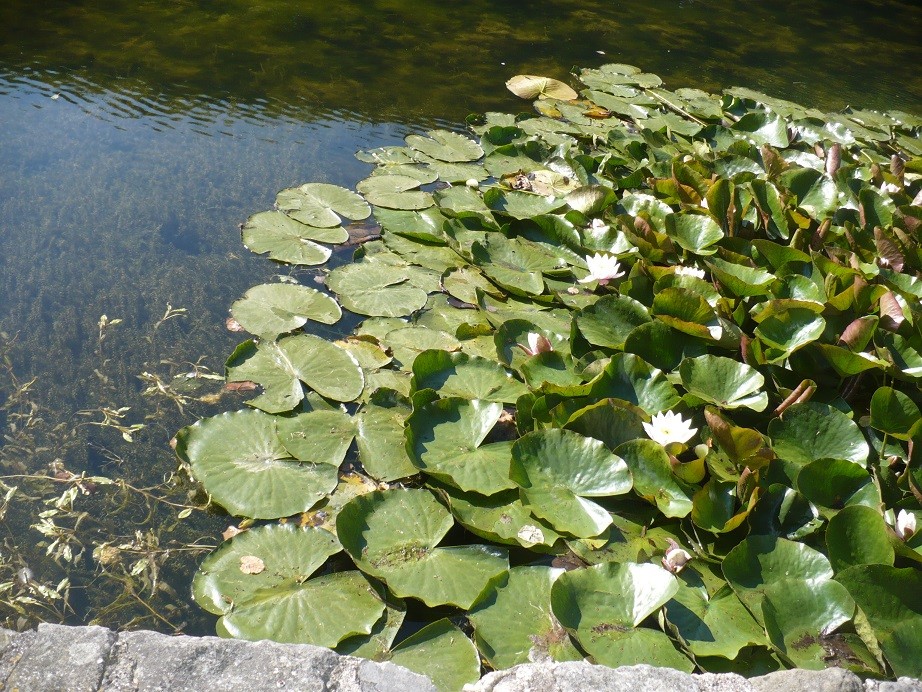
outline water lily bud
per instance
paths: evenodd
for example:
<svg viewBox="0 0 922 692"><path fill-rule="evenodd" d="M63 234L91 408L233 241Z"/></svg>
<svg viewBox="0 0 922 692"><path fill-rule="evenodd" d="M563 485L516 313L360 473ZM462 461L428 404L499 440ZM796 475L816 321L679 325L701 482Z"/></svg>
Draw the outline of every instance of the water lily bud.
<svg viewBox="0 0 922 692"><path fill-rule="evenodd" d="M899 537L904 541L908 540L916 532L917 526L917 522L915 514L901 509L896 518L895 530Z"/></svg>
<svg viewBox="0 0 922 692"><path fill-rule="evenodd" d="M471 179L466 180L465 185L470 188L475 189L479 188L479 182L475 179L471 178Z"/></svg>
<svg viewBox="0 0 922 692"><path fill-rule="evenodd" d="M707 445L703 443L695 446L694 451L696 458L701 459L705 458L710 450Z"/></svg>
<svg viewBox="0 0 922 692"><path fill-rule="evenodd" d="M693 557L690 553L682 548L673 539L667 539L669 543L669 547L665 552L662 562L664 568L673 574L678 574Z"/></svg>

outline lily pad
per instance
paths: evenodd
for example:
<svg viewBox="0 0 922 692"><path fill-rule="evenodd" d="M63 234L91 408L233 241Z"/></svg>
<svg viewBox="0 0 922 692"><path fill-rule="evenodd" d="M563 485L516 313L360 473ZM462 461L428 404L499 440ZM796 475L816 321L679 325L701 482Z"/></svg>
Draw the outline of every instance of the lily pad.
<svg viewBox="0 0 922 692"><path fill-rule="evenodd" d="M883 516L874 508L858 505L844 508L830 519L826 534L826 542L831 563L837 572L854 565L875 564L893 565L895 554Z"/></svg>
<svg viewBox="0 0 922 692"><path fill-rule="evenodd" d="M904 393L889 387L879 387L871 398L870 409L870 425L876 429L898 439L907 440L922 432L922 414L916 404Z"/></svg>
<svg viewBox="0 0 922 692"><path fill-rule="evenodd" d="M474 161L480 158L483 154L483 150L478 143L462 135L445 130L433 130L427 132L427 136L411 135L406 136L406 142L413 150L439 161L452 163Z"/></svg>
<svg viewBox="0 0 922 692"><path fill-rule="evenodd" d="M440 350L427 350L417 356L413 363L414 383L414 390L431 389L438 391L441 396L456 396L487 401L514 403L519 397L528 392L528 388L493 361L460 353L451 353Z"/></svg>
<svg viewBox="0 0 922 692"><path fill-rule="evenodd" d="M720 356L705 355L694 358L687 358L678 366L682 384L689 393L720 408L731 409L744 407L759 411L764 410L768 403L767 394L761 390L764 384L764 377L756 370L750 366L732 359Z"/></svg>
<svg viewBox="0 0 922 692"><path fill-rule="evenodd" d="M669 667L690 672L694 664L678 652L664 632L637 626L668 602L678 590L676 578L664 569L652 564L620 563L607 562L562 574L554 583L551 597L553 612L562 625L575 635L580 644L598 663L612 667L644 663Z"/></svg>
<svg viewBox="0 0 922 692"><path fill-rule="evenodd" d="M231 637L256 641L266 639L284 643L308 644L332 648L348 637L369 633L384 611L384 603L372 586L360 572L353 570L324 575L311 580L287 582L261 592L224 615L220 627Z"/></svg>
<svg viewBox="0 0 922 692"><path fill-rule="evenodd" d="M242 237L244 245L253 252L258 254L267 253L270 258L276 261L299 265L317 265L325 263L331 256L332 250L318 243L342 243L349 239L348 232L341 226L330 228L317 228L305 225L278 211L259 212L250 217L242 229Z"/></svg>
<svg viewBox="0 0 922 692"><path fill-rule="evenodd" d="M335 410L330 411L316 410L287 417L279 417L277 421L277 433L282 444L292 457L301 461L316 463L325 463L337 467L343 462L355 434L355 425L351 417L344 412Z"/></svg>
<svg viewBox="0 0 922 692"><path fill-rule="evenodd" d="M478 647L493 668L499 670L534 661L575 661L583 658L551 611L551 589L554 582L565 570L543 566L524 566L511 569L505 582L498 585L472 606L468 616L474 627Z"/></svg>
<svg viewBox="0 0 922 692"><path fill-rule="evenodd" d="M576 323L580 331L589 343L619 350L624 350L626 340L631 331L638 326L651 321L648 311L641 303L627 296L613 296L604 297L577 315Z"/></svg>
<svg viewBox="0 0 922 692"><path fill-rule="evenodd" d="M328 464L306 464L292 459L276 435L276 418L260 411L247 410L223 414L200 421L182 430L177 436L177 453L188 460L196 477L215 501L225 508L230 514L267 519L287 516L308 510L337 486L337 468Z"/></svg>
<svg viewBox="0 0 922 692"><path fill-rule="evenodd" d="M341 318L342 312L335 300L320 291L296 284L279 284L260 284L248 290L242 299L235 302L231 309L231 314L243 328L255 335L270 338L292 331L306 324L310 320L326 324L334 324Z"/></svg>
<svg viewBox="0 0 922 692"><path fill-rule="evenodd" d="M523 99L550 98L565 100L574 100L579 96L571 87L556 79L531 75L517 75L506 81L507 88L513 93Z"/></svg>
<svg viewBox="0 0 922 692"><path fill-rule="evenodd" d="M317 336L303 334L283 338L277 342L246 342L238 347L227 363L228 377L230 381L252 381L264 386L264 395L249 403L268 412L277 413L293 409L304 397L301 381L323 396L338 401L352 401L361 395L364 387L364 376L354 357L347 351Z"/></svg>
<svg viewBox="0 0 922 692"><path fill-rule="evenodd" d="M624 461L607 450L602 442L565 430L553 429L530 433L518 439L512 447L512 462L510 476L520 487L524 502L536 515L546 520L559 531L582 537L598 536L612 522L608 512L599 505L585 498L614 496L627 493L632 486L631 475Z"/></svg>
<svg viewBox="0 0 922 692"><path fill-rule="evenodd" d="M747 646L765 644L765 636L761 626L756 622L742 603L726 585L710 597L705 588L695 588L680 580L678 592L666 605L666 620L674 626L691 653L697 656L718 656L732 660Z"/></svg>
<svg viewBox="0 0 922 692"><path fill-rule="evenodd" d="M389 317L399 317L411 314L425 306L427 298L427 292L409 282L409 274L399 268L378 263L366 262L364 263L344 265L332 271L327 280L328 287L338 295L343 306L352 312L363 315Z"/></svg>
<svg viewBox="0 0 922 692"><path fill-rule="evenodd" d="M779 417L769 422L768 431L774 450L779 457L797 464L807 464L817 459L840 459L863 465L867 462L869 447L857 424L839 410L816 401L792 405Z"/></svg>
<svg viewBox="0 0 922 692"><path fill-rule="evenodd" d="M396 596L416 598L431 606L449 604L468 609L491 580L509 569L505 550L485 545L469 545L457 547L435 547L453 525L451 514L429 491L421 490L389 490L372 493L355 498L344 507L337 522L337 533L341 543L361 570L384 581Z"/></svg>
<svg viewBox="0 0 922 692"><path fill-rule="evenodd" d="M356 414L358 456L366 472L379 481L388 482L414 475L418 472L407 454L404 436L404 425L406 418L410 413L410 407L392 397L386 396L376 396Z"/></svg>
<svg viewBox="0 0 922 692"><path fill-rule="evenodd" d="M413 462L421 470L465 490L490 495L516 486L509 478L511 443L503 442L482 445L484 440L499 419L503 409L499 403L453 397L437 400L416 409L407 421L407 445Z"/></svg>
<svg viewBox="0 0 922 692"><path fill-rule="evenodd" d="M310 183L301 186L284 190L277 195L276 206L290 217L307 225L323 228L332 228L340 225L343 217L352 220L362 220L371 215L371 208L358 194L342 187L326 183Z"/></svg>
<svg viewBox="0 0 922 692"><path fill-rule="evenodd" d="M690 492L674 477L669 457L660 443L647 439L638 439L622 443L615 451L623 458L631 472L634 483L634 491L641 497L655 504L666 517L685 517L692 511L693 504Z"/></svg>
<svg viewBox="0 0 922 692"><path fill-rule="evenodd" d="M197 603L209 612L220 615L228 613L234 608L251 599L262 590L268 590L287 583L299 583L310 577L328 558L342 549L334 535L321 529L302 529L293 524L270 524L242 532L213 552L204 560L193 580L193 596ZM252 556L259 557L265 568L257 574L248 574L241 570L241 560Z"/></svg>
<svg viewBox="0 0 922 692"><path fill-rule="evenodd" d="M393 649L388 659L395 664L429 677L441 692L452 692L461 689L467 684L476 682L480 675L480 663L476 648L464 633L447 619L442 619L427 625L403 641Z"/></svg>

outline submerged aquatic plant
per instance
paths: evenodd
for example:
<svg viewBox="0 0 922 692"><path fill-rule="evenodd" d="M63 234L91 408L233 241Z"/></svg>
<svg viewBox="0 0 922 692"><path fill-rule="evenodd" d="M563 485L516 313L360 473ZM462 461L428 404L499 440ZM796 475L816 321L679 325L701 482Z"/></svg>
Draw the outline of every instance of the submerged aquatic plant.
<svg viewBox="0 0 922 692"><path fill-rule="evenodd" d="M693 89L665 90L659 78L622 64L577 71L581 91L533 75L510 80L509 88L534 101L536 114L471 116L474 138L440 129L358 156L377 168L354 192L328 185L305 185L278 193L277 210L255 214L243 228L247 246L288 264L321 264L348 235L341 221L375 217L381 232L325 277L326 290L291 284L258 285L232 306L232 317L252 335L227 360L227 380L260 388L249 409L205 419L179 432L176 449L215 502L244 521L202 565L192 587L197 603L217 616L220 635L318 644L422 671L448 690L479 677L482 662L495 670L531 660L591 660L608 665L647 663L680 669L755 674L782 668L839 665L869 676L922 675L920 538L909 525L922 500L920 381L922 377L921 120L908 114L852 110L827 114L741 88L714 95ZM340 306L363 319L351 333L323 339L310 330L340 320ZM398 644L409 599L425 626Z"/></svg>

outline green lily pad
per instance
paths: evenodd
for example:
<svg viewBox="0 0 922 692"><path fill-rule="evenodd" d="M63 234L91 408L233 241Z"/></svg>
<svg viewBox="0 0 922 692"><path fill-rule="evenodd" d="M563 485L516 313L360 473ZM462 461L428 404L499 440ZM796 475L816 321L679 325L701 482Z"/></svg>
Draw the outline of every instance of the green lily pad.
<svg viewBox="0 0 922 692"><path fill-rule="evenodd" d="M538 546L552 547L561 536L544 521L535 517L522 503L517 491L505 491L487 497L474 493L464 493L451 487L443 488L453 514L462 525L474 534L495 542L531 548Z"/></svg>
<svg viewBox="0 0 922 692"><path fill-rule="evenodd" d="M480 242L475 242L472 247L472 256L484 274L499 285L517 295L539 295L545 290L542 272L554 269L557 265L556 261L533 245L521 240L511 240L500 237L496 238L491 236Z"/></svg>
<svg viewBox="0 0 922 692"><path fill-rule="evenodd" d="M231 309L231 314L246 330L255 335L267 338L272 338L303 326L310 320L326 324L334 324L341 318L342 312L335 300L320 291L296 284L280 284L260 284L248 290L242 299L235 302Z"/></svg>
<svg viewBox="0 0 922 692"><path fill-rule="evenodd" d="M331 228L340 225L343 217L353 220L361 220L367 218L371 212L369 205L356 193L342 187L325 183L311 183L284 190L277 195L276 206L290 217L307 225L323 228Z"/></svg>
<svg viewBox="0 0 922 692"><path fill-rule="evenodd" d="M687 358L679 365L679 373L683 387L691 394L720 408L731 409L744 407L759 411L764 410L768 402L767 394L761 390L764 384L764 377L752 367L732 359L720 356L705 355L694 358Z"/></svg>
<svg viewBox="0 0 922 692"><path fill-rule="evenodd" d="M672 328L660 319L639 325L628 334L624 343L624 351L641 356L652 365L666 373L675 369L684 358L704 355L707 351L706 342Z"/></svg>
<svg viewBox="0 0 922 692"><path fill-rule="evenodd" d="M587 437L591 437L602 441L609 449L613 450L624 442L641 438L645 434L642 426L643 418L639 409L613 399L607 399L581 409L570 416L564 427Z"/></svg>
<svg viewBox="0 0 922 692"><path fill-rule="evenodd" d="M624 350L626 338L638 326L651 321L648 311L641 303L627 296L612 295L603 297L598 301L578 314L575 319L577 326L582 334L590 344L621 350Z"/></svg>
<svg viewBox="0 0 922 692"><path fill-rule="evenodd" d="M630 473L624 461L607 450L602 442L567 430L551 429L527 434L518 439L512 447L512 462L510 476L520 487L524 502L536 515L548 521L556 530L587 538L598 535L612 522L608 512L587 498L615 496L627 493L632 486Z"/></svg>
<svg viewBox="0 0 922 692"><path fill-rule="evenodd" d="M850 461L839 459L819 459L802 467L796 478L797 489L810 501L822 507L838 509L853 504L867 505L873 507L880 503L879 493L873 483L873 479L866 469Z"/></svg>
<svg viewBox="0 0 922 692"><path fill-rule="evenodd" d="M677 631L691 653L697 656L717 656L733 660L747 646L765 644L765 635L761 626L757 623L731 589L725 586L709 597L705 588L694 588L680 579L679 588L675 595L666 605L666 619Z"/></svg>
<svg viewBox="0 0 922 692"><path fill-rule="evenodd" d="M674 476L669 456L660 443L647 439L638 439L622 443L615 451L622 457L629 468L633 477L635 493L646 500L655 504L666 517L685 517L692 511L693 505L691 494Z"/></svg>
<svg viewBox="0 0 922 692"><path fill-rule="evenodd" d="M720 227L710 216L682 213L668 215L665 219L665 231L675 243L687 251L694 252L700 255L710 255L716 252L715 244L725 236Z"/></svg>
<svg viewBox="0 0 922 692"><path fill-rule="evenodd" d="M922 432L922 414L916 404L904 393L890 387L879 387L871 398L870 409L870 423L872 427L898 439L907 440Z"/></svg>
<svg viewBox="0 0 922 692"><path fill-rule="evenodd" d="M675 389L664 376L642 358L628 353L615 355L599 376L582 388L576 388L579 394L584 388L590 396L597 399L609 398L618 399L638 407L651 415L671 408L679 402L679 396Z"/></svg>
<svg viewBox="0 0 922 692"><path fill-rule="evenodd" d="M504 408L498 403L453 397L437 400L416 409L407 421L407 448L415 465L426 473L448 482L464 490L490 495L516 486L509 477L511 443L503 442L481 445L498 420Z"/></svg>
<svg viewBox="0 0 922 692"><path fill-rule="evenodd" d="M818 459L840 459L863 465L867 462L869 447L857 424L839 410L818 402L808 402L792 405L778 418L772 419L768 427L768 433L777 456L797 464L807 464Z"/></svg>
<svg viewBox="0 0 922 692"><path fill-rule="evenodd" d="M341 543L361 570L384 581L396 596L417 598L430 606L448 604L468 609L491 580L509 569L505 550L483 545L470 545L458 547L436 547L454 523L450 513L429 491L421 490L387 490L363 495L352 500L341 511L337 523L337 533Z"/></svg>
<svg viewBox="0 0 922 692"><path fill-rule="evenodd" d="M498 585L471 607L468 617L474 627L478 648L493 668L499 670L536 660L575 661L583 658L551 611L551 589L554 582L565 570L543 566L524 566L510 569L506 581Z"/></svg>
<svg viewBox="0 0 922 692"><path fill-rule="evenodd" d="M410 407L392 397L384 396L376 396L356 414L358 456L366 472L379 481L388 482L414 475L419 472L407 454L404 433L405 420L411 411Z"/></svg>
<svg viewBox="0 0 922 692"><path fill-rule="evenodd" d="M800 668L823 670L827 667L827 649L823 646L824 640L829 634L852 618L856 605L844 586L831 580L817 582L803 581L793 581L784 584L782 588L772 589L766 592L762 608L766 629L773 644Z"/></svg>
<svg viewBox="0 0 922 692"><path fill-rule="evenodd" d="M350 415L340 411L317 410L286 417L278 417L277 422L277 433L280 441L291 456L301 461L329 464L338 468L344 459L355 434L355 425Z"/></svg>
<svg viewBox="0 0 922 692"><path fill-rule="evenodd" d="M676 594L678 587L675 577L662 568L652 564L618 563L607 562L559 575L552 588L551 599L554 614L562 625L574 635L581 645L598 663L612 667L643 663L674 668L690 672L694 665L676 649L667 636L660 631L637 627L640 623L663 606Z"/></svg>
<svg viewBox="0 0 922 692"><path fill-rule="evenodd" d="M375 210L375 218L383 229L411 238L432 242L444 242L445 235L442 229L444 223L447 219L438 208L431 208L413 211L380 208Z"/></svg>
<svg viewBox="0 0 922 692"><path fill-rule="evenodd" d="M427 132L427 136L413 135L407 135L406 140L407 144L415 151L437 160L450 163L474 161L480 158L484 152L478 143L462 135L445 130L434 130Z"/></svg>
<svg viewBox="0 0 922 692"><path fill-rule="evenodd" d="M880 512L873 508L859 505L855 505L843 509L830 519L826 534L826 542L832 567L838 572L855 565L875 564L894 565L895 552L891 544L887 527Z"/></svg>
<svg viewBox="0 0 922 692"><path fill-rule="evenodd" d="M337 486L337 467L327 464L308 464L295 461L283 447L276 433L276 418L259 411L247 410L223 414L200 421L182 430L177 436L177 454L188 460L196 477L215 501L233 515L270 519L305 512Z"/></svg>
<svg viewBox="0 0 922 692"><path fill-rule="evenodd" d="M244 531L225 543L203 561L193 580L193 597L199 605L209 612L222 615L251 599L261 591L292 583L300 583L307 579L331 556L341 551L341 547L333 534L321 529L302 529L293 524L271 524ZM262 561L262 568L247 569L244 559L251 556Z"/></svg>
<svg viewBox="0 0 922 692"><path fill-rule="evenodd" d="M265 387L264 394L249 403L270 413L277 413L293 409L304 397L301 381L323 396L338 401L354 401L364 390L364 376L354 357L347 351L317 336L302 334L283 338L277 342L262 341L258 345L249 340L237 348L227 363L228 379L232 381L253 381Z"/></svg>
<svg viewBox="0 0 922 692"><path fill-rule="evenodd" d="M912 567L898 569L888 565L856 565L837 575L837 581L844 585L870 623L886 658L896 676L922 677L922 572Z"/></svg>
<svg viewBox="0 0 922 692"><path fill-rule="evenodd" d="M259 212L250 217L242 228L242 239L245 246L256 254L268 253L270 259L291 264L306 265L317 265L325 263L331 256L332 250L318 243L342 243L349 239L348 232L341 226L330 228L317 228L305 225L278 211Z"/></svg>
<svg viewBox="0 0 922 692"><path fill-rule="evenodd" d="M371 262L344 265L332 271L327 279L327 286L338 295L343 306L352 312L363 315L389 317L399 317L411 314L425 306L427 298L426 291L410 283L408 273L397 267Z"/></svg>
<svg viewBox="0 0 922 692"><path fill-rule="evenodd" d="M723 337L724 329L716 313L704 297L686 288L665 288L655 294L651 311L658 320L675 329L691 336L714 341L718 341Z"/></svg>
<svg viewBox="0 0 922 692"><path fill-rule="evenodd" d="M334 647L346 638L360 634L369 634L386 607L377 592L361 573L353 570L325 575L308 581L291 581L261 592L224 615L221 620L221 629L232 637L254 641L268 639L284 643L310 644L317 646Z"/></svg>
<svg viewBox="0 0 922 692"><path fill-rule="evenodd" d="M772 588L776 594L783 594L785 586L801 582L818 583L832 578L833 571L828 559L821 553L802 543L765 535L751 535L729 551L721 565L724 575L739 598L757 618L761 617L763 597Z"/></svg>
<svg viewBox="0 0 922 692"><path fill-rule="evenodd" d="M463 353L451 353L441 350L428 350L419 354L413 362L414 390L429 389L436 390L443 397L456 396L487 401L513 403L521 396L528 392L528 387L515 379L496 362L482 358L469 356Z"/></svg>
<svg viewBox="0 0 922 692"><path fill-rule="evenodd" d="M420 181L415 177L404 175L374 175L356 184L356 189L364 195L367 202L377 207L395 210L422 210L434 206L434 201L431 194L417 189L420 185Z"/></svg>
<svg viewBox="0 0 922 692"><path fill-rule="evenodd" d="M476 682L480 676L480 663L476 648L464 633L447 619L441 619L424 627L403 641L393 649L388 659L395 664L429 677L441 692L452 692L461 689L467 684Z"/></svg>
<svg viewBox="0 0 922 692"><path fill-rule="evenodd" d="M783 352L783 358L807 344L817 340L823 334L826 324L824 318L810 310L795 308L777 313L763 320L755 329L755 334L765 344Z"/></svg>
<svg viewBox="0 0 922 692"><path fill-rule="evenodd" d="M393 643L405 619L407 607L404 601L386 593L384 600L385 610L383 615L374 625L370 633L346 638L337 645L335 649L338 654L360 657L376 661L385 660L389 657Z"/></svg>

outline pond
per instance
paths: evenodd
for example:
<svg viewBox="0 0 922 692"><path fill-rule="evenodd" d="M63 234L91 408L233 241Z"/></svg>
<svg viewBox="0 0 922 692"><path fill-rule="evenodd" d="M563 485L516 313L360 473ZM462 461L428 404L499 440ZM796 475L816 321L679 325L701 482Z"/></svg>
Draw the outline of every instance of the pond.
<svg viewBox="0 0 922 692"><path fill-rule="evenodd" d="M179 520L184 508L204 502L193 485L171 476L177 466L167 443L178 428L199 417L241 405L211 377L240 338L224 329L228 304L281 269L243 250L237 226L250 214L270 207L277 190L311 180L351 186L370 170L352 156L359 149L391 144L435 126L458 130L469 112L522 110L522 103L503 88L503 81L520 72L564 78L572 67L624 61L661 75L669 87L695 86L714 91L736 84L829 110L852 106L918 111L922 101L921 50L918 39L922 8L914 2L781 2L762 4L684 1L499 3L339 2L111 2L102 11L91 3L6 1L0 11L0 363L0 472L2 476L0 585L0 624L20 625L36 612L11 600L34 584L56 587L66 575L72 587L67 607L48 594L44 618L211 633L214 621L189 603L187 588L202 546L213 546L228 518L197 510ZM131 483L117 491L68 481L84 472ZM27 478L51 470L52 482Z"/></svg>

